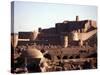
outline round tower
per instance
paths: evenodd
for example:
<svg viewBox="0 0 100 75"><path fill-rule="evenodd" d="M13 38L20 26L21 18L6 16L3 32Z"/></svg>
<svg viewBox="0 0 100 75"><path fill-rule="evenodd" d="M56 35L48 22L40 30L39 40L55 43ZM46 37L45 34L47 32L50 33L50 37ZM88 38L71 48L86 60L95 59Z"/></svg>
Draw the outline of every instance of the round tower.
<svg viewBox="0 0 100 75"><path fill-rule="evenodd" d="M68 47L68 36L63 36L62 39L62 44L64 48L67 47Z"/></svg>

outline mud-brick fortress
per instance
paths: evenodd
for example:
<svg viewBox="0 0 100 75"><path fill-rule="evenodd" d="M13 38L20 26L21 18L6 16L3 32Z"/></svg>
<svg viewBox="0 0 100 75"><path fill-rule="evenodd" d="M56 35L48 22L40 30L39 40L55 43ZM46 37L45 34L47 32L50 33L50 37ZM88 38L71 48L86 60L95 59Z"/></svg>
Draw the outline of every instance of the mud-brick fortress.
<svg viewBox="0 0 100 75"><path fill-rule="evenodd" d="M97 28L96 21L90 20L79 20L79 16L76 16L76 20L72 21L64 21L61 23L57 23L56 22L55 27L53 27L46 29L38 28L38 32L32 31L34 32L20 32L18 33L19 45L27 43L36 43L38 45L60 45L64 47L73 46L80 46L89 45L91 46L96 45L97 37Z"/></svg>

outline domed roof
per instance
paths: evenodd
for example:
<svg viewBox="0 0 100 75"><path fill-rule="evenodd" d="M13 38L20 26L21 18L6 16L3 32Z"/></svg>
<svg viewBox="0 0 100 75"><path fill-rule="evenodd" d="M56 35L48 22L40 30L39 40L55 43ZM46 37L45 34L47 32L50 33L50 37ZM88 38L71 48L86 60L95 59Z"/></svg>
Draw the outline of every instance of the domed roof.
<svg viewBox="0 0 100 75"><path fill-rule="evenodd" d="M37 50L39 49L29 47L27 50L28 55L32 57L33 58L43 58L43 54L39 51L41 50Z"/></svg>

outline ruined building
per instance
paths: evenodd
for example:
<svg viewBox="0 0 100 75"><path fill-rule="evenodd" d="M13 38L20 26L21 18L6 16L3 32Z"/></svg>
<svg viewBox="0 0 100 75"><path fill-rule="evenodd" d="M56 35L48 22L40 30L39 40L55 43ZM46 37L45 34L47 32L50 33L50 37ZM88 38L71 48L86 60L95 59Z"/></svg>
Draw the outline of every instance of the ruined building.
<svg viewBox="0 0 100 75"><path fill-rule="evenodd" d="M96 21L90 20L79 20L79 16L76 16L76 20L74 21L65 21L61 23L56 23L54 28L43 29L41 28L38 29L38 32L19 32L19 42L22 42L22 40L20 40L20 39L29 39L28 42L30 41L31 43L34 42L37 44L44 45L60 45L64 47L73 46L74 44L74 46L78 45L82 46L86 44L86 43L90 44L88 43L92 41L89 41L93 38L94 35L95 37L94 43L93 41L92 43L94 44L96 41L96 37L97 39L96 34L97 36L96 31L97 33Z"/></svg>

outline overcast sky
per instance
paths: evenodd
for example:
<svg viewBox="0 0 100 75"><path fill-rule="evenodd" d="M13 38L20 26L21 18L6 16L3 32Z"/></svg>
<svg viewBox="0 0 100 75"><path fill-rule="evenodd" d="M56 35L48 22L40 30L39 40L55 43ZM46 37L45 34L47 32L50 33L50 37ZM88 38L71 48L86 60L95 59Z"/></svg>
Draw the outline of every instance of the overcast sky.
<svg viewBox="0 0 100 75"><path fill-rule="evenodd" d="M97 8L96 6L92 6L76 5L58 4L44 3L24 2L17 1L15 2L14 3L14 32L16 33L20 31L33 31L38 29L38 27L44 28L48 28L56 26L55 25L55 23L62 22L65 20L75 20L75 18L78 14L80 20L90 19L93 20L97 20Z"/></svg>

